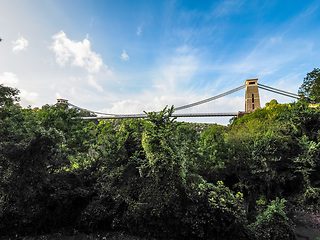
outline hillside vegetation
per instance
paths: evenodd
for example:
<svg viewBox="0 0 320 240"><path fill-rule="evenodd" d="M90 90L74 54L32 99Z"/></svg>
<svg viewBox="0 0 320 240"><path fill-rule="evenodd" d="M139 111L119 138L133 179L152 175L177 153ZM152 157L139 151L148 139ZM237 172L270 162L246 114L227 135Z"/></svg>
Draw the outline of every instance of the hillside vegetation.
<svg viewBox="0 0 320 240"><path fill-rule="evenodd" d="M279 104L274 99L264 107L239 119L235 119L227 126L213 125L199 134L194 124L180 123L171 117L174 107L166 108L159 113L150 112L146 120L102 121L97 123L81 120L79 112L64 105L44 106L39 110L23 109L16 105L18 90L0 85L0 184L0 232L2 236L29 236L62 231L78 231L85 233L104 231L124 231L130 234L168 239L296 239L294 227L287 213L294 209L320 210L320 107L311 108L306 94L300 101L289 104Z"/></svg>

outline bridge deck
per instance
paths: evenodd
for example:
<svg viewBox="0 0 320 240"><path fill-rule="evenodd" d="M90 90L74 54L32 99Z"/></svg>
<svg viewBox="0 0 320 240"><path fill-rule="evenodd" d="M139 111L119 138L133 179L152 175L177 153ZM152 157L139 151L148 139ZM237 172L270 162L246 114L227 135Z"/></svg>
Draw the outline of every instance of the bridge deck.
<svg viewBox="0 0 320 240"><path fill-rule="evenodd" d="M71 103L64 99L57 99L59 104L66 104L79 110L84 111L95 114L100 115L99 117L82 117L82 119L90 120L101 119L114 119L137 118L145 118L148 116L145 114L110 114L93 111L79 107ZM182 106L174 108L175 111L179 110L186 109L210 102L238 91L242 89L247 87L251 83L247 83L249 78L244 85L218 95L196 102ZM173 114L173 117L231 117L235 116L240 117L250 112L240 112L238 113L197 113ZM257 83L258 87L262 89L289 97L296 98L301 97L297 94L292 93L264 85ZM249 102L253 103L250 95L249 97ZM258 79L250 79L252 80L256 80Z"/></svg>
<svg viewBox="0 0 320 240"><path fill-rule="evenodd" d="M172 117L230 117L237 116L237 113L188 113L184 114L173 114ZM122 115L108 116L90 117L82 117L82 119L87 120L106 119L116 119L135 118L145 118L148 116L145 114L129 114L127 115Z"/></svg>

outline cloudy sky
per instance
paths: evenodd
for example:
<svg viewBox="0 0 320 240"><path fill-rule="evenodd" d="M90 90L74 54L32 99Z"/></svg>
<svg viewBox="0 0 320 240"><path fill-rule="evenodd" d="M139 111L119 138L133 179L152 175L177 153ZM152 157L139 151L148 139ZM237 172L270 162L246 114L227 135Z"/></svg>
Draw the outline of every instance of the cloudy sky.
<svg viewBox="0 0 320 240"><path fill-rule="evenodd" d="M228 91L241 85L249 78L259 78L259 83L296 93L307 73L320 66L320 4L318 0L313 1L271 0L266 1L248 0L201 1L149 0L67 0L0 0L0 83L19 88L22 106L40 107L45 104L54 104L57 98L64 98L76 105L84 108L111 113L142 113L142 111L157 111L168 105L179 106L197 101ZM213 102L190 109L189 112L236 112L244 109L244 90L243 90ZM274 98L281 102L290 102L294 100L260 90L261 101L262 105ZM185 121L228 123L227 118L207 118L205 119L185 119Z"/></svg>

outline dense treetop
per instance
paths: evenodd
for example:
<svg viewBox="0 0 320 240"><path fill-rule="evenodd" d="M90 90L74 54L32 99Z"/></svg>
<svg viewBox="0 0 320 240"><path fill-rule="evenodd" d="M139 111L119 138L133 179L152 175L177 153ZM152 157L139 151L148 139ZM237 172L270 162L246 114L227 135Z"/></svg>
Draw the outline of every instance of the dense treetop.
<svg viewBox="0 0 320 240"><path fill-rule="evenodd" d="M194 124L176 122L172 115L174 108L166 108L159 113L150 112L147 119L90 122L81 120L79 112L65 105L45 106L37 110L15 107L19 90L0 85L0 232L6 236L17 234L21 236L73 229L87 232L120 230L148 236L177 239L295 239L294 228L287 215L289 210L299 208L319 211L320 201L320 108L309 108L309 100L314 102L319 96L312 87L311 95L298 102L282 105L272 99L265 107L238 119L233 119L229 126L212 125L199 133ZM317 79L313 73L306 78Z"/></svg>
<svg viewBox="0 0 320 240"><path fill-rule="evenodd" d="M316 68L311 72L307 74L307 75L304 79L303 83L300 88L299 91L299 92L306 100L311 102L314 103L320 103L320 68Z"/></svg>

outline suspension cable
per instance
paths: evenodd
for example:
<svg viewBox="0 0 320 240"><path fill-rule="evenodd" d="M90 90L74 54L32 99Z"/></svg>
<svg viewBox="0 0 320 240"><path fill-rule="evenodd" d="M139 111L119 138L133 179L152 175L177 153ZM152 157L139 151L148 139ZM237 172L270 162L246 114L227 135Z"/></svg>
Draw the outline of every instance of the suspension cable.
<svg viewBox="0 0 320 240"><path fill-rule="evenodd" d="M90 110L79 107L71 103L66 103L69 105L78 109L92 113L98 114L101 115L106 115L117 116L117 114L115 114L103 113Z"/></svg>
<svg viewBox="0 0 320 240"><path fill-rule="evenodd" d="M207 99L202 100L191 104L189 104L175 108L174 107L174 111L176 111L193 107L199 105L215 100L233 93L242 89L246 87L246 85L243 85L241 86L226 92ZM92 113L98 114L101 115L105 115L121 117L142 117L146 115L144 114L119 114L105 113L94 111L79 107L71 103L69 103L67 104L78 109Z"/></svg>
<svg viewBox="0 0 320 240"><path fill-rule="evenodd" d="M259 85L259 89L260 87L261 89L269 91L275 93L285 96L293 98L299 99L299 96L295 94L293 94L291 95L290 93L286 94L288 93L283 93L284 91L282 92L278 91L263 87Z"/></svg>
<svg viewBox="0 0 320 240"><path fill-rule="evenodd" d="M299 95L297 94L282 90L268 86L258 83L258 86L260 86L274 90L280 92L294 96L298 97L299 99Z"/></svg>
<svg viewBox="0 0 320 240"><path fill-rule="evenodd" d="M173 109L176 111L189 108L206 103L220 98L228 95L235 92L240 90L246 87L246 84L245 84L241 86L226 92L207 99L202 100L194 103L189 104L175 108Z"/></svg>
<svg viewBox="0 0 320 240"><path fill-rule="evenodd" d="M189 108L216 100L220 98L228 95L238 91L246 87L247 85L245 84L243 85L238 87L231 90L215 96L196 102L178 107L173 110L176 111ZM121 117L143 117L146 115L144 114L119 114L105 113L94 111L79 107L71 103L67 104L78 109L92 113L102 115L112 116ZM271 87L261 84L258 83L259 88L275 93L289 97L298 99L299 95Z"/></svg>

